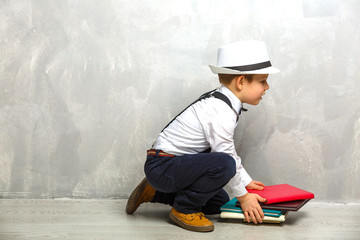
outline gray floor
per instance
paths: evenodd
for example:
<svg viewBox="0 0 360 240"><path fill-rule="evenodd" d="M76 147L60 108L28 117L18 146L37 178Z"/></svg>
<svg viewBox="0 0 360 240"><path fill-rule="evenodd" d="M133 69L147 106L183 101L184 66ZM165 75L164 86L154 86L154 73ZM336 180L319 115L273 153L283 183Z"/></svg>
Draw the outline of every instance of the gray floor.
<svg viewBox="0 0 360 240"><path fill-rule="evenodd" d="M215 223L215 231L208 233L199 233L187 231L171 223L168 217L169 207L164 205L156 204L144 204L132 215L127 215L124 211L127 200L69 200L65 199L45 200L12 200L0 199L0 240L31 239L125 239L238 239L244 240L252 239L360 239L360 204L328 204L311 202L306 205L298 212L289 214L285 224L263 224L259 225L247 224L237 221L220 220L216 215L209 218Z"/></svg>

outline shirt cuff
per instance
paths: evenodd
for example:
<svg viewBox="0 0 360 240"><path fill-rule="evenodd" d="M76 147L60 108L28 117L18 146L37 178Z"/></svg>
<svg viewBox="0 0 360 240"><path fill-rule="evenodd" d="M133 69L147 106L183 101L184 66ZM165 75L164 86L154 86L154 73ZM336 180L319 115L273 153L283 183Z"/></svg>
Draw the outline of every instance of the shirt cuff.
<svg viewBox="0 0 360 240"><path fill-rule="evenodd" d="M245 169L246 168L242 168L240 171L241 177L241 181L242 185L244 185L245 188L252 180L252 179Z"/></svg>
<svg viewBox="0 0 360 240"><path fill-rule="evenodd" d="M240 197L248 193L245 187L246 186L242 184L242 181L239 185L237 180L233 178L233 179L229 180L231 181L226 185L226 190L229 194L232 197L230 198L236 197Z"/></svg>
<svg viewBox="0 0 360 240"><path fill-rule="evenodd" d="M242 185L239 185L236 187L231 188L230 193L230 194L232 198L235 197L240 197L246 194L247 193L248 193L245 187L241 184Z"/></svg>
<svg viewBox="0 0 360 240"><path fill-rule="evenodd" d="M226 187L226 189L229 194L232 198L235 197L240 197L248 193L245 187L252 181L252 179L243 167L237 173L229 182ZM241 179L240 177L241 175Z"/></svg>

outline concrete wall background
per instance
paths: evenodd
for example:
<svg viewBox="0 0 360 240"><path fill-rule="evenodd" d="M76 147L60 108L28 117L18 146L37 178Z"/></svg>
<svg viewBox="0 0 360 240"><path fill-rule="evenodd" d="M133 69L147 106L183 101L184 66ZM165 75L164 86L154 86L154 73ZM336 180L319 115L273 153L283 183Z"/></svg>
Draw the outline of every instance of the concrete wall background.
<svg viewBox="0 0 360 240"><path fill-rule="evenodd" d="M302 0L203 1L189 0L184 1L78 0L59 1L39 0L34 1L4 0L0 2L0 197L9 198L94 197L98 198L127 197L143 176L145 153L158 133L168 121L200 94L219 85L216 76L211 73L207 65L215 63L218 45L242 39L260 39L266 41L273 65L281 69L282 73L269 77L270 89L261 104L255 107L248 106L249 111L243 115L235 136L239 153L251 177L267 184L288 183L314 192L318 201L343 202L360 202L360 120L360 47L360 2L355 0Z"/></svg>

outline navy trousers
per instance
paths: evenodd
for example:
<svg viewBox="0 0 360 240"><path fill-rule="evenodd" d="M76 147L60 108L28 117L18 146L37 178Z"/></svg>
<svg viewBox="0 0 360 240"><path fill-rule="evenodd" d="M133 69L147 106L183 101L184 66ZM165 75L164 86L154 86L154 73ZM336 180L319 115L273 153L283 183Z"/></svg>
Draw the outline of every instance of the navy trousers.
<svg viewBox="0 0 360 240"><path fill-rule="evenodd" d="M147 160L144 168L147 179L152 186L157 190L152 202L158 202L168 204L172 206L181 213L188 214L202 211L205 214L215 214L220 212L219 208L229 200L229 195L222 189L235 174L236 168L235 160L229 155L222 153L208 153L192 154L181 156L170 157L158 156L158 149L156 156L151 155L147 156Z"/></svg>

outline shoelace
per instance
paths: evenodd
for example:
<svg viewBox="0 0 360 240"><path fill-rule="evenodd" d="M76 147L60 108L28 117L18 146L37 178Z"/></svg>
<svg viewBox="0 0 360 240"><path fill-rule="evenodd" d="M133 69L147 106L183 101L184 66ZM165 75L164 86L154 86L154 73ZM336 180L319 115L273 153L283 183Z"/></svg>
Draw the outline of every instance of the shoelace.
<svg viewBox="0 0 360 240"><path fill-rule="evenodd" d="M200 212L196 213L194 213L190 215L190 219L189 220L191 221L195 219L197 215L200 219L200 220L205 217L204 213Z"/></svg>

